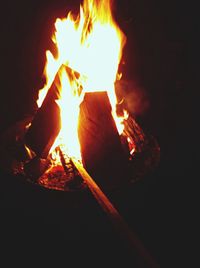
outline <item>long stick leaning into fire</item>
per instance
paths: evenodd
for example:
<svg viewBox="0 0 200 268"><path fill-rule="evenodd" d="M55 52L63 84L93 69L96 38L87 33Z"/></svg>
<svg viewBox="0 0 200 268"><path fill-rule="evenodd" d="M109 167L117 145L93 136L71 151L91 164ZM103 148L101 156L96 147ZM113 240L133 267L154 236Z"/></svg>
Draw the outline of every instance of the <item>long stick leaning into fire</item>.
<svg viewBox="0 0 200 268"><path fill-rule="evenodd" d="M130 229L127 224L108 198L103 192L93 179L88 173L85 169L81 163L74 158L70 158L76 168L84 181L87 185L89 189L101 207L107 215L111 221L115 229L120 235L123 240L128 244L130 250L133 251L139 255L139 261L142 265L138 267L145 268L143 267L154 268L158 268L159 266L158 265L146 249L135 233L131 230ZM65 155L60 146L60 153L63 159L65 159Z"/></svg>

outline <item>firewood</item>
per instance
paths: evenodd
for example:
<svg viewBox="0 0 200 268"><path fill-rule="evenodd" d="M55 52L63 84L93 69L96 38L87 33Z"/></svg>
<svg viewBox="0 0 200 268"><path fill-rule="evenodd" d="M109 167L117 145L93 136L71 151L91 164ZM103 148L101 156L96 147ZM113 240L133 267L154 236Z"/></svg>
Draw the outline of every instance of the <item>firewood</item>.
<svg viewBox="0 0 200 268"><path fill-rule="evenodd" d="M134 143L135 147L135 152L141 152L144 150L146 139L146 137L142 129L137 123L133 116L129 116L128 119L124 120L124 134Z"/></svg>
<svg viewBox="0 0 200 268"><path fill-rule="evenodd" d="M78 131L83 164L86 169L102 187L109 188L114 188L123 183L126 177L125 173L127 172L126 165L126 158L123 151L119 135L113 118L111 112L111 106L106 92L95 92L91 93L86 93L83 101L80 106L79 124Z"/></svg>
<svg viewBox="0 0 200 268"><path fill-rule="evenodd" d="M25 142L28 147L35 152L38 157L43 158L47 157L52 146L60 130L60 108L56 102L59 98L59 90L60 82L58 72L43 102L41 107L40 107L35 115L30 127L25 136Z"/></svg>
<svg viewBox="0 0 200 268"><path fill-rule="evenodd" d="M61 85L60 81L59 74L63 69L67 72L70 79L78 78L80 74L74 71L65 65L61 65L60 69L59 69L51 86L49 89L47 94L43 102L41 107L40 107L35 115L30 127L25 136L25 142L28 147L40 158L47 158L50 150L60 130L60 109L56 101L60 96L60 91Z"/></svg>

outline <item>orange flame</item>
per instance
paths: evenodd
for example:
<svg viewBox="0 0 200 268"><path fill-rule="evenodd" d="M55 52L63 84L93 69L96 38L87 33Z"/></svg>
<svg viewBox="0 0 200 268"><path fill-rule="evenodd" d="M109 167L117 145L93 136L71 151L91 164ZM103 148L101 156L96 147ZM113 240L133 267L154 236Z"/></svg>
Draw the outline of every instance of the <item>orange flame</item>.
<svg viewBox="0 0 200 268"><path fill-rule="evenodd" d="M123 131L123 117L117 117L115 108L117 103L114 84L116 80L118 70L118 66L121 60L122 52L126 39L124 35L117 25L113 18L111 10L111 2L107 0L97 1L99 0L84 0L83 4L80 8L80 14L74 19L70 12L66 18L62 19L57 19L55 23L55 33L52 39L57 46L58 54L55 58L50 51L46 52L47 61L45 69L46 80L46 84L44 88L40 90L39 94L38 105L40 107L58 71L61 83L60 98L57 102L61 109L61 130L52 149L53 150L58 144L64 144L67 149L67 154L81 160L80 148L77 131L79 110L79 106L83 99L85 92L107 91L112 108L112 114L120 135ZM64 65L68 68L59 68ZM80 75L75 75L75 72ZM69 72L65 70L69 69Z"/></svg>

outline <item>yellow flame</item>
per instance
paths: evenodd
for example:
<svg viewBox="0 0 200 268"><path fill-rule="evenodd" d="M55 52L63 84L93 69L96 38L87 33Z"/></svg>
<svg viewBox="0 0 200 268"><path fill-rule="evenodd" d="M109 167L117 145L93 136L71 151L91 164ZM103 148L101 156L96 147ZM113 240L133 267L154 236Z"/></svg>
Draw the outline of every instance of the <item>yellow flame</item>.
<svg viewBox="0 0 200 268"><path fill-rule="evenodd" d="M117 102L114 85L117 76L118 68L122 55L122 51L126 38L114 20L111 11L111 2L107 0L97 1L99 0L84 0L82 7L81 5L79 15L75 18L69 13L66 19L56 19L55 26L56 30L52 39L56 45L58 52L56 57L49 51L46 52L47 60L45 69L46 81L46 85L39 93L38 106L40 107L61 65L63 64L72 70L78 72L79 78L71 74L62 68L59 74L61 85L61 97L58 103L61 109L61 130L57 140L53 148L60 142L65 144L69 151L69 155L80 159L80 149L77 131L79 110L79 106L86 92L106 91L108 94L112 108L112 114L119 132L121 134L123 130L122 122L123 118L118 118L115 109ZM80 95L80 87L82 92Z"/></svg>

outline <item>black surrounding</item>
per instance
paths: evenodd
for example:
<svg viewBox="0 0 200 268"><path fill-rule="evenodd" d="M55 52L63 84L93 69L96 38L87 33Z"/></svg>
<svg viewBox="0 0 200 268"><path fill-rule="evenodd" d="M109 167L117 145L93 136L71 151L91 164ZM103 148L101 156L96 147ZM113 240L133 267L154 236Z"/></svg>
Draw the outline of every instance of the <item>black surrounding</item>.
<svg viewBox="0 0 200 268"><path fill-rule="evenodd" d="M199 64L197 57L199 48L198 39L197 9L190 1L151 0L126 1L119 0L116 4L115 12L116 17L128 38L128 42L125 48L124 59L127 64L123 66L124 78L133 80L137 88L143 88L147 93L150 103L149 110L138 118L143 128L154 135L157 139L161 147L161 162L156 171L130 189L108 194L111 199L132 229L136 231L148 249L155 257L162 267L181 267L181 263L191 262L185 267L192 267L193 257L189 258L189 253L195 253L192 241L194 226L193 211L195 207L195 191L193 171L197 161L198 132L195 128L197 121L198 80ZM113 268L117 263L122 267L129 267L126 251L112 230L110 224L89 193L69 195L65 193L50 191L36 187L17 178L1 173L0 188L1 225L0 232L1 253L7 264L14 260L16 266L24 263L28 268L31 263L45 267L52 262L57 267L61 267L61 261L65 266L74 267L80 260L84 266L92 264L91 253L99 265L100 261L107 267L110 259ZM1 91L0 124L1 132L27 114L32 114L35 109L38 90L43 84L42 72L45 60L45 50L51 46L50 38L53 23L56 17L65 15L65 10L74 9L78 6L78 1L51 0L23 1L2 1L1 6L1 59L0 63Z"/></svg>

